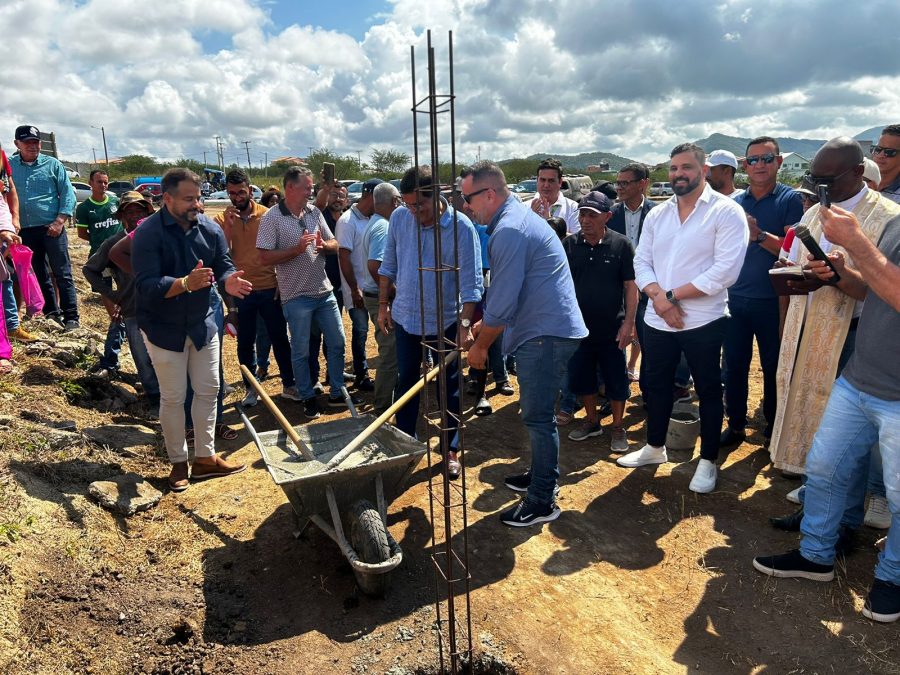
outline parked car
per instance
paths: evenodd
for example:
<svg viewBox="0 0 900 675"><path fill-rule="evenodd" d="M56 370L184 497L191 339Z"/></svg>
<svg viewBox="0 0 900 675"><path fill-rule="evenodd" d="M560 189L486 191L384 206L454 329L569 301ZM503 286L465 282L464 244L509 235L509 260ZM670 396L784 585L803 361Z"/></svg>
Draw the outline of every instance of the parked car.
<svg viewBox="0 0 900 675"><path fill-rule="evenodd" d="M537 188L537 179L528 179L522 181L515 185L512 191L522 202L529 201L535 196Z"/></svg>
<svg viewBox="0 0 900 675"><path fill-rule="evenodd" d="M561 186L561 191L564 196L574 201L579 202L587 194L591 191L593 182L589 176L585 175L564 175Z"/></svg>
<svg viewBox="0 0 900 675"><path fill-rule="evenodd" d="M362 196L362 191L364 183L361 181L356 181L347 187L349 203L354 205Z"/></svg>
<svg viewBox="0 0 900 675"><path fill-rule="evenodd" d="M674 193L671 186L671 183L667 182L656 182L651 185L649 192L650 196L672 196Z"/></svg>
<svg viewBox="0 0 900 675"><path fill-rule="evenodd" d="M208 197L207 200L228 200L229 198L226 189L211 193ZM252 198L257 201L261 199L263 194L262 190L258 186L251 184L251 188Z"/></svg>
<svg viewBox="0 0 900 675"><path fill-rule="evenodd" d="M152 204L158 204L162 199L162 191L160 183L144 183L137 187L137 191L145 197L151 200Z"/></svg>
<svg viewBox="0 0 900 675"><path fill-rule="evenodd" d="M76 199L78 203L83 202L91 196L92 190L89 184L82 182L73 181L71 184L75 191Z"/></svg>
<svg viewBox="0 0 900 675"><path fill-rule="evenodd" d="M135 190L135 186L131 182L122 180L110 181L108 187L108 191L120 197L126 192Z"/></svg>

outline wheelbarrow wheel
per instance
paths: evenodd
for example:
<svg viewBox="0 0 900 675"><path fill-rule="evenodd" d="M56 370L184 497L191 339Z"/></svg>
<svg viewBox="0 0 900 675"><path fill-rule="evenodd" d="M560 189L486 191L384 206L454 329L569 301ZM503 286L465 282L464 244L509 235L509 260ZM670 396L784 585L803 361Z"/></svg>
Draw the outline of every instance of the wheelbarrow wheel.
<svg viewBox="0 0 900 675"><path fill-rule="evenodd" d="M390 556L390 549L386 531L377 508L366 500L360 500L352 505L348 513L348 519L350 523L350 534L351 544L363 562L370 563L378 563L386 561ZM390 573L380 574L369 574L354 570L354 574L361 590L368 595L380 597L384 596L390 585Z"/></svg>

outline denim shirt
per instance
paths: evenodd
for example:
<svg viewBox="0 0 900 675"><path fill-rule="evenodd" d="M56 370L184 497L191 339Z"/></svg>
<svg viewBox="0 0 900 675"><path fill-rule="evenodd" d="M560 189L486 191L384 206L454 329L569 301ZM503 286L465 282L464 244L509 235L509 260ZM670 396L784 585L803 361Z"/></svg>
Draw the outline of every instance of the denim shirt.
<svg viewBox="0 0 900 675"><path fill-rule="evenodd" d="M443 322L445 329L455 323L460 303L477 303L482 299L483 283L480 246L477 233L469 218L457 211L457 241L454 243L454 209L441 197L445 209L437 226L421 227L412 212L404 207L397 208L390 217L387 239L379 274L391 279L396 284L396 296L391 306L392 316L408 333L419 335L422 329L422 320L419 289L419 255L416 250L420 229L422 268L435 269L434 256L435 231L440 230L442 250L443 266L455 265L454 248L458 248L460 289L456 289L453 272L443 273ZM425 311L425 335L435 335L437 331L437 320L435 308L436 288L435 272L423 271Z"/></svg>
<svg viewBox="0 0 900 675"><path fill-rule="evenodd" d="M487 297L483 321L490 327L504 327L502 351L508 354L513 352L526 341L543 336L580 339L589 335L577 301L574 285L563 246L549 224L511 194L494 216L487 230L491 277L490 293Z"/></svg>
<svg viewBox="0 0 900 675"><path fill-rule="evenodd" d="M188 274L202 259L203 267L212 268L217 283L223 283L235 271L223 232L219 226L207 216L200 214L197 223L185 232L164 206L159 211L142 222L135 232L132 248L132 259L136 292L136 316L138 325L153 345L171 351L182 352L188 336L198 350L210 342L217 330L211 299L211 287L188 293L182 293L170 298L165 297L172 284Z"/></svg>
<svg viewBox="0 0 900 675"><path fill-rule="evenodd" d="M13 179L16 185L20 204L20 224L23 229L50 225L59 214L71 216L76 206L75 193L63 164L55 158L44 154L39 154L35 162L29 165L23 162L19 153L15 153L10 159Z"/></svg>

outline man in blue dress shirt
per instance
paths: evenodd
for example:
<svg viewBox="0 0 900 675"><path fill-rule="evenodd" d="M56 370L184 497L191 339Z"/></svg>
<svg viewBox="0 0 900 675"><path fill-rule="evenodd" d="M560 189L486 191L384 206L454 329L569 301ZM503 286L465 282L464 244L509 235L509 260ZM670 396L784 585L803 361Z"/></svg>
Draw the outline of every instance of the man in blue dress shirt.
<svg viewBox="0 0 900 675"><path fill-rule="evenodd" d="M195 457L190 475L196 480L225 476L243 471L246 466L230 464L215 454L214 443L220 355L218 331L210 301L212 284L222 281L228 294L243 298L252 290L252 285L242 278L243 271L235 271L222 230L215 222L200 212L200 178L188 169L174 168L166 172L161 183L164 205L157 213L144 220L135 232L132 250L132 261L135 279L137 324L143 335L160 387L160 419L168 456L173 466L168 481L172 491L182 491L188 488L188 471L184 405L189 375L194 393L191 412L195 434Z"/></svg>
<svg viewBox="0 0 900 675"><path fill-rule="evenodd" d="M502 169L489 162L479 162L462 178L462 196L479 222L488 223L491 291L486 303L483 320L475 326L475 341L470 347L468 361L473 368L485 368L488 348L503 332L503 353L516 355L522 420L528 429L532 452L531 468L525 474L508 477L504 483L513 490L527 493L524 500L501 514L501 522L520 527L555 520L561 514L555 500L556 483L558 476L559 437L554 414L555 403L569 359L588 332L579 308L565 252L556 234L543 219L509 192Z"/></svg>

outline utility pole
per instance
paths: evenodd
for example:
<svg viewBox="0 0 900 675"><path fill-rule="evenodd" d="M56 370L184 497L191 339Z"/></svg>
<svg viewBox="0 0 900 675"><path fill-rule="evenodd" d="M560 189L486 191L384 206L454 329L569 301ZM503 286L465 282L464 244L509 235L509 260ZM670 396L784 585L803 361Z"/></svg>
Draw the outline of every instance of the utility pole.
<svg viewBox="0 0 900 675"><path fill-rule="evenodd" d="M220 170L224 173L224 144L220 142L221 137L217 135L214 138L216 142L216 146L217 162Z"/></svg>
<svg viewBox="0 0 900 675"><path fill-rule="evenodd" d="M308 146L309 152L307 159L308 161L309 156L313 154L313 146Z"/></svg>
<svg viewBox="0 0 900 675"><path fill-rule="evenodd" d="M108 171L109 159L107 149L107 144L105 134L105 130L103 126L97 126L91 125L91 128L97 129L101 130L102 138L103 142L104 154L106 165Z"/></svg>
<svg viewBox="0 0 900 675"><path fill-rule="evenodd" d="M267 152L264 153L265 161L265 175L266 181L268 178L268 169L269 165L268 161Z"/></svg>
<svg viewBox="0 0 900 675"><path fill-rule="evenodd" d="M207 165L207 151L203 151L203 159L204 169Z"/></svg>
<svg viewBox="0 0 900 675"><path fill-rule="evenodd" d="M97 164L96 149L92 147L93 155L94 159L94 163L95 165Z"/></svg>
<svg viewBox="0 0 900 675"><path fill-rule="evenodd" d="M361 170L362 172L361 165L361 150L356 150L356 151L358 158L358 169L361 176Z"/></svg>
<svg viewBox="0 0 900 675"><path fill-rule="evenodd" d="M250 153L249 149L250 141L244 140L246 141L242 141L242 142L245 146L247 156L248 166L248 171L252 171L252 165L250 157Z"/></svg>

